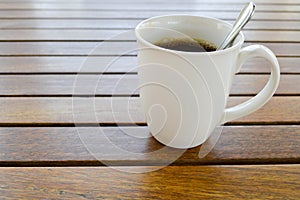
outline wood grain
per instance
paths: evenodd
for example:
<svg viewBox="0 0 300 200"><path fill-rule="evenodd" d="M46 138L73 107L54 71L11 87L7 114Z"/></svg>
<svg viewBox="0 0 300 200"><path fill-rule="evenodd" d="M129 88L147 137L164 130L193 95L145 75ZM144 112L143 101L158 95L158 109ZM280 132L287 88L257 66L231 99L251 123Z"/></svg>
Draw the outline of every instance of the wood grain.
<svg viewBox="0 0 300 200"><path fill-rule="evenodd" d="M148 10L152 11L159 10L168 10L185 11L189 10L193 11L197 10L198 11L240 11L243 6L241 2L237 2L233 4L228 4L223 3L215 4L210 4L206 1L202 2L194 2L184 3L180 2L171 4L165 1L160 2L153 2L147 5L136 2L121 2L117 4L116 3L102 2L97 2L86 4L79 3L65 4L54 2L53 3L45 2L35 3L34 6L31 4L19 2L4 3L0 3L0 9L21 10L100 10L98 11L107 10ZM281 5L271 4L266 5L262 4L257 6L256 12L266 12L270 11L281 12L296 12L300 11L300 5Z"/></svg>
<svg viewBox="0 0 300 200"><path fill-rule="evenodd" d="M129 19L125 20L107 19L89 19L85 20L75 19L70 20L64 19L53 19L49 20L45 19L39 20L41 19L30 19L14 20L10 20L0 19L0 29L8 29L6 30L13 29L13 30L20 29L130 29L134 28L138 23L142 21L141 19ZM300 30L300 21L250 21L242 30L259 30L257 29L266 30ZM232 20L225 20L233 25L234 21Z"/></svg>
<svg viewBox="0 0 300 200"><path fill-rule="evenodd" d="M122 97L95 97L97 98L77 97L72 98L62 97L58 98L54 97L49 97L45 98L41 97L37 97L33 98L29 97L21 97L17 98L9 97L0 98L0 125L16 125L20 124L35 125L49 125L54 124L59 125L88 124L92 124L99 123L108 125L121 124L144 124L145 122L144 116L141 111L139 98L135 97L130 98ZM289 96L287 97L274 97L262 108L252 114L229 123L230 124L300 124L300 97L295 97ZM229 97L229 106L240 103L250 98L246 97Z"/></svg>
<svg viewBox="0 0 300 200"><path fill-rule="evenodd" d="M20 73L55 73L53 74L62 73L131 73L129 72L136 73L137 59L135 56L125 56L121 57L117 56L104 56L98 57L88 58L88 63L86 63L87 57L78 57L74 56L70 57L65 56L53 57L49 56L37 57L34 56L30 57L23 56L17 57L4 57L0 57L1 68L0 69L0 73L4 73L6 74L13 73L11 74ZM270 71L269 63L263 59L251 59L245 63L241 69L240 73L269 73ZM300 57L277 57L280 65L280 69L282 74L287 74L300 73Z"/></svg>
<svg viewBox="0 0 300 200"><path fill-rule="evenodd" d="M91 30L29 30L1 30L0 35L0 41L63 41L77 41L75 40L84 41L89 41L114 40L135 40L136 38L133 30ZM275 32L271 30L246 30L242 32L245 34L245 40L248 42L262 42L266 41L279 42L295 42L300 41L300 36L299 31L277 31Z"/></svg>
<svg viewBox="0 0 300 200"><path fill-rule="evenodd" d="M155 16L161 15L174 14L178 14L179 11L161 11L163 10L151 11L137 10L133 12L124 10L113 11L109 10L104 10L100 12L96 10L86 11L82 10L78 11L71 10L67 11L51 10L42 10L33 12L26 10L0 10L0 18L5 19L61 19L59 18L68 19L143 19ZM268 20L275 21L289 20L298 21L300 16L300 12L291 12L287 13L281 12L258 12L253 16L253 20ZM181 14L200 15L208 16L216 18L232 20L236 19L238 15L238 11L217 11L219 12L211 11L180 11Z"/></svg>
<svg viewBox="0 0 300 200"><path fill-rule="evenodd" d="M139 165L163 165L167 163L174 165L192 165L215 164L247 164L288 163L298 163L300 160L300 126L288 126L283 126L246 126L225 126L222 130L218 130L212 133L215 135L221 134L218 140L213 143L207 143L198 147L186 150L175 149L163 146L152 137L147 127L56 127L0 127L0 141L1 147L0 162L0 166L49 166L104 165L124 166ZM206 157L199 157L199 152L203 155L207 153ZM207 149L211 149L210 153Z"/></svg>
<svg viewBox="0 0 300 200"><path fill-rule="evenodd" d="M111 42L107 41L107 42L46 42L0 42L0 55L3 56L45 56L49 55L54 56L86 56L88 55L93 56L102 55L100 56L129 55L136 55L137 46L135 42ZM284 45L280 43L258 43L268 47L278 56L284 56L295 57L300 55L300 43L284 43ZM251 43L246 43L246 45L253 44Z"/></svg>
<svg viewBox="0 0 300 200"><path fill-rule="evenodd" d="M136 74L124 75L99 75L0 75L0 96L44 95L52 95L56 96L63 95L67 96L78 95L126 95L130 96L134 94L139 95L139 89L138 78ZM264 87L270 75L238 75L234 77L232 88L230 94L242 96L245 95L255 95ZM281 75L280 85L275 94L278 95L300 95L300 79L298 75Z"/></svg>
<svg viewBox="0 0 300 200"><path fill-rule="evenodd" d="M298 199L300 196L299 190L300 178L300 165L279 165L259 166L191 166L187 167L175 166L169 166L157 171L146 173L131 173L121 172L126 170L132 172L150 170L156 170L158 167L132 167L104 168L100 167L86 168L4 168L0 171L2 188L1 191L3 197L18 199L22 198L31 199L35 198L40 199L46 197L50 199L178 199L212 199L224 199Z"/></svg>
<svg viewBox="0 0 300 200"><path fill-rule="evenodd" d="M227 4L225 3L234 4L242 4L247 2L247 0L239 0L241 1L233 0L188 0L184 2L183 2L179 0L173 0L175 4L176 3L180 5L180 4L189 3L207 3L205 4L214 3L218 3ZM134 0L129 0L125 2L121 0L104 0L100 2L103 4L118 3L122 4L127 3L144 4L148 5L148 3L169 3L169 1L167 0L145 0L141 2L142 1ZM277 1L271 0L255 0L255 3L261 4L280 5L295 5L300 4L299 0L287 0L283 2L281 1L275 0ZM11 1L5 0L1 0L1 2L10 3L15 2L24 3L22 2L31 3L52 3L65 4L70 3L66 0L62 1L54 0L9 0ZM92 4L93 3L99 3L99 1L95 0L86 0L86 3ZM80 0L74 0L74 3L82 3L82 1Z"/></svg>
<svg viewBox="0 0 300 200"><path fill-rule="evenodd" d="M122 57L118 56L104 56L98 57L88 58L88 63L86 63L87 57L81 57L71 56L73 57L63 56L56 57L48 56L42 57L0 57L0 61L1 65L0 72L3 73L67 73L102 73L106 72L110 73L115 72L113 73L137 72L136 68L137 64L137 60L136 56L126 56ZM295 67L296 71L298 68ZM299 61L300 64L300 58Z"/></svg>
<svg viewBox="0 0 300 200"><path fill-rule="evenodd" d="M137 91L133 91L137 85L136 65L136 44L132 29L142 20L153 16L171 14L191 14L215 17L233 23L240 9L247 0L175 0L171 3L167 0L101 0L73 0L71 4L68 0L0 0L0 176L0 187L1 199L300 199L300 81L299 77L300 71L300 0L255 0L257 11L249 24L245 27L246 45L257 43L265 45L274 51L280 63L282 73L280 85L275 96L264 106L252 114L229 123L213 132L213 136L202 146L186 150L181 150L163 146L152 137L146 125ZM270 65L263 59L253 59L248 61L234 80L228 106L233 106L248 99L260 90L267 80ZM80 82L73 91L75 79ZM132 33L115 36L122 31ZM127 97L133 92L135 97ZM96 82L100 76L102 81ZM81 94L76 97L71 94ZM207 153L205 157L198 156ZM154 171L147 173L132 173Z"/></svg>

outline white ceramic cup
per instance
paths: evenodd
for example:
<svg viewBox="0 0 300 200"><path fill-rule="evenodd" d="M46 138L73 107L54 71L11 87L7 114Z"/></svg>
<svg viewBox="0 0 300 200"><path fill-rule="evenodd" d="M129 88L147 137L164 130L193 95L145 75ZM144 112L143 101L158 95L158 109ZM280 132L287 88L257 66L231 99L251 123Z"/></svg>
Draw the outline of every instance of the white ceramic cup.
<svg viewBox="0 0 300 200"><path fill-rule="evenodd" d="M138 48L138 73L140 84L140 96L147 123L152 134L158 141L166 145L177 148L189 148L197 146L205 142L216 127L222 124L249 114L255 111L261 107L271 98L278 86L280 78L280 70L278 62L274 54L267 47L260 45L253 45L242 48L244 41L244 35L240 33L231 47L224 50L209 52L187 52L171 50L159 47L155 43L164 38L200 38L212 42L217 46L221 43L232 26L224 21L212 18L199 16L181 15L170 15L154 17L143 21L136 27L135 32L137 38ZM264 88L255 96L245 102L230 108L226 108L227 101L230 91L234 75L239 71L243 63L248 59L255 57L262 57L268 60L270 64L271 70L270 78Z"/></svg>

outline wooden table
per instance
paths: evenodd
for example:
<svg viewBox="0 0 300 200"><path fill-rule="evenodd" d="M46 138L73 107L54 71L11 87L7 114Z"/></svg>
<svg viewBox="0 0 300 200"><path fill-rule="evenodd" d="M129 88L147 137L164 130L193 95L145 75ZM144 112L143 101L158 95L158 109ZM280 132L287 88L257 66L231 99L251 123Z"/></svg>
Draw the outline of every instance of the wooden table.
<svg viewBox="0 0 300 200"><path fill-rule="evenodd" d="M281 66L281 82L276 94L262 109L248 116L226 124L220 137L212 151L204 159L197 156L202 147L190 149L184 152L163 146L150 137L140 106L138 91L133 91L137 87L136 62L136 52L127 50L135 49L136 45L132 29L142 20L152 16L175 13L197 14L220 18L232 23L246 0L176 0L171 3L167 0L98 0L60 0L0 0L0 126L0 199L166 199L300 199L300 0L256 0L257 10L252 20L245 28L246 45L253 43L264 44L275 52ZM267 81L269 70L268 63L260 59L253 59L243 66L242 71L235 77L228 105L236 104L249 98L257 93ZM97 51L91 52L98 45Z"/></svg>

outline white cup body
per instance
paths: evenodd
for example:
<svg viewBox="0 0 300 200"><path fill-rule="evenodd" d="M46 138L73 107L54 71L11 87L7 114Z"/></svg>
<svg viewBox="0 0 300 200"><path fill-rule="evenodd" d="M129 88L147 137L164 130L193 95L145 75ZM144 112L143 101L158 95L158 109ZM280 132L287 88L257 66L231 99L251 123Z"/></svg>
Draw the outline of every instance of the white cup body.
<svg viewBox="0 0 300 200"><path fill-rule="evenodd" d="M220 20L206 17L182 15L171 15L151 18L140 23L136 28L136 32L138 47L138 73L140 84L140 95L143 110L146 116L147 123L152 134L157 140L166 145L178 148L189 148L197 146L203 143L208 138L215 127L222 123L224 116L224 112L227 101L236 69L238 55L245 38L241 32L237 38L232 47L221 51L207 52L186 52L170 50L158 47L154 44L162 38L180 38L184 37L199 38L212 42L218 46L229 31L232 25Z"/></svg>

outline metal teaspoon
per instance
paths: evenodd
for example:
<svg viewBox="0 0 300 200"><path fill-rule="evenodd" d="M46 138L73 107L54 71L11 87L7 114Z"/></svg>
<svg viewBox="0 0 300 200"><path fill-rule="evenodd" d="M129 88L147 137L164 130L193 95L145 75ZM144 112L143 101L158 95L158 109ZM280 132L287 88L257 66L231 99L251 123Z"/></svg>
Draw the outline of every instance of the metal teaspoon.
<svg viewBox="0 0 300 200"><path fill-rule="evenodd" d="M217 49L217 50L221 50L226 48L229 47L241 30L249 21L254 13L255 9L255 4L252 2L248 2L241 11L231 30L225 38L223 42L221 44Z"/></svg>

